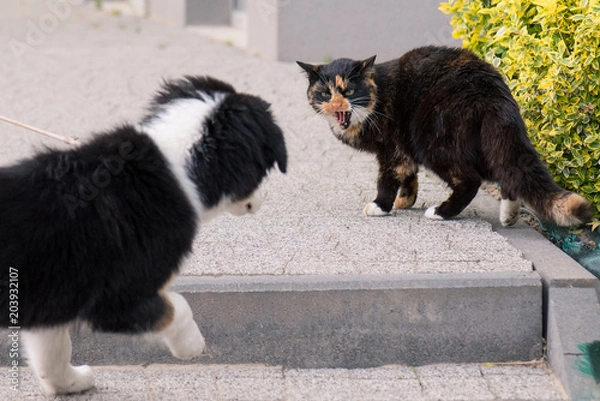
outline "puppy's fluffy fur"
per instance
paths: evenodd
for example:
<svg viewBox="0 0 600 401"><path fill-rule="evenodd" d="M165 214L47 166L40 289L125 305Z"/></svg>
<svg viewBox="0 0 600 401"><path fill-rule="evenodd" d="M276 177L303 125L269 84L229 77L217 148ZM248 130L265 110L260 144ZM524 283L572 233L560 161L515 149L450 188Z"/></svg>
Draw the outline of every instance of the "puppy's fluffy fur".
<svg viewBox="0 0 600 401"><path fill-rule="evenodd" d="M267 103L257 97L237 93L229 84L207 77L187 77L164 85L151 104L148 116L136 125L125 125L100 135L78 148L64 151L50 150L0 170L0 294L18 294L18 312L7 296L0 298L0 322L3 327L18 326L22 328L30 362L46 392L53 394L78 392L93 387L94 380L89 366L75 367L70 366L71 348L68 327L74 321L86 322L95 330L126 333L157 332L176 357L191 358L203 352L204 340L192 316L192 311L183 297L167 291L166 286L191 248L198 225L224 211L240 214L254 211L261 205L256 189L275 163L282 172L286 172L287 156L283 134L274 121Z"/></svg>

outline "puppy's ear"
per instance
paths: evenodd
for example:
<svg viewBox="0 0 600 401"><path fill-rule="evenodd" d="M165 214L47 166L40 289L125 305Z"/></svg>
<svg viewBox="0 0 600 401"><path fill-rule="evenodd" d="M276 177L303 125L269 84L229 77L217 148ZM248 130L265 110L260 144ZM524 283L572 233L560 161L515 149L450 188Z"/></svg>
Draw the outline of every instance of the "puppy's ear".
<svg viewBox="0 0 600 401"><path fill-rule="evenodd" d="M321 66L304 63L300 61L297 61L297 64L306 72L308 77L311 84L321 79L320 72L319 70Z"/></svg>

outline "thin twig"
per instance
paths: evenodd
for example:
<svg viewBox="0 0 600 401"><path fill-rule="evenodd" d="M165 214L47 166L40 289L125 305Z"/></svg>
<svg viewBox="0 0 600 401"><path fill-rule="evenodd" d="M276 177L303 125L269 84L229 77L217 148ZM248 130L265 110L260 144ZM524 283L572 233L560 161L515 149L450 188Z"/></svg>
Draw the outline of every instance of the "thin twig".
<svg viewBox="0 0 600 401"><path fill-rule="evenodd" d="M75 136L67 137L59 135L46 131L31 126L17 121L0 115L0 120L29 130L43 135L49 137L56 139L70 145L76 144L78 142L79 138Z"/></svg>

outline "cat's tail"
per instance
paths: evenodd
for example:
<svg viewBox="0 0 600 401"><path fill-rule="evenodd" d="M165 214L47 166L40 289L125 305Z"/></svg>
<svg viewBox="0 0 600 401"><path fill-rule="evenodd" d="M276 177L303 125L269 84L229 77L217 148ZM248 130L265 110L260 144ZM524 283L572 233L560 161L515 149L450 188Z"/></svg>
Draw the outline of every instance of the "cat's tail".
<svg viewBox="0 0 600 401"><path fill-rule="evenodd" d="M496 139L492 145L488 144L487 155L488 162L495 166L493 174L496 181L500 184L503 201L501 211L501 222L505 225L512 225L516 220L519 202L509 202L522 200L539 216L560 226L573 227L582 225L592 221L593 213L590 202L578 194L565 190L557 185L542 162L527 136L525 126L520 118L514 118L511 122L499 124L497 120L484 122L488 129L499 129L494 133L490 132L484 133L489 139L491 133ZM506 218L507 214L513 214L512 218ZM507 210L512 206L513 210Z"/></svg>
<svg viewBox="0 0 600 401"><path fill-rule="evenodd" d="M578 194L568 191L562 191L555 194L550 198L549 204L544 214L545 217L550 220L561 226L579 226L587 223L591 221L593 217L593 214L590 202Z"/></svg>

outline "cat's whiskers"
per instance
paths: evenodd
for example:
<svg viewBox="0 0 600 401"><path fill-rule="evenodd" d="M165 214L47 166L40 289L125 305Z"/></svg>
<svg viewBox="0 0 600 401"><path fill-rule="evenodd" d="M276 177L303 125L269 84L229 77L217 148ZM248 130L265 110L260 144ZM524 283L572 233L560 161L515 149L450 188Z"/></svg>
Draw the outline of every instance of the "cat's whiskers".
<svg viewBox="0 0 600 401"><path fill-rule="evenodd" d="M370 110L364 107L357 107L353 109L358 118L359 117L362 123L366 123L370 125L376 129L380 135L382 134L381 130L378 125L376 119L377 115L374 110ZM378 113L382 115L384 114Z"/></svg>
<svg viewBox="0 0 600 401"><path fill-rule="evenodd" d="M380 116L391 120L391 117L383 113L377 111L373 109L370 113L375 115L376 116Z"/></svg>
<svg viewBox="0 0 600 401"><path fill-rule="evenodd" d="M321 106L319 106L319 110L317 110L315 114L310 118L308 122L309 124L313 124L319 117L324 118L327 120L328 117L330 117Z"/></svg>
<svg viewBox="0 0 600 401"><path fill-rule="evenodd" d="M363 96L361 97L353 98L350 100L349 100L351 104L356 102L360 102L366 100L371 100L371 97L369 96Z"/></svg>

